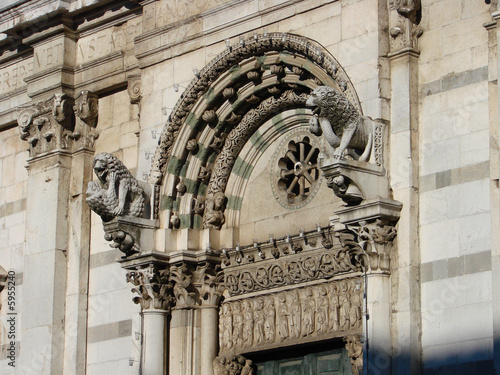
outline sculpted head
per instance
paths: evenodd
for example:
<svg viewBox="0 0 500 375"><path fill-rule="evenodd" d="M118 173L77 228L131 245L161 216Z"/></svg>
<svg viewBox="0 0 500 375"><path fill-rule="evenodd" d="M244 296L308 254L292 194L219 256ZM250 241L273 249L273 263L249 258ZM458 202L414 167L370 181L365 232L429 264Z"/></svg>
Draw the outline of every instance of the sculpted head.
<svg viewBox="0 0 500 375"><path fill-rule="evenodd" d="M100 153L95 156L93 162L93 168L96 175L99 179L102 184L107 183L109 172L115 172L117 178L119 179L131 176L130 172L128 170L120 160L115 156L109 153Z"/></svg>
<svg viewBox="0 0 500 375"><path fill-rule="evenodd" d="M335 94L340 94L338 91L331 87L327 86L319 86L312 91L308 98L306 102L306 106L313 107L317 107L313 110L313 114L315 114L322 109L332 105L333 103L333 98Z"/></svg>

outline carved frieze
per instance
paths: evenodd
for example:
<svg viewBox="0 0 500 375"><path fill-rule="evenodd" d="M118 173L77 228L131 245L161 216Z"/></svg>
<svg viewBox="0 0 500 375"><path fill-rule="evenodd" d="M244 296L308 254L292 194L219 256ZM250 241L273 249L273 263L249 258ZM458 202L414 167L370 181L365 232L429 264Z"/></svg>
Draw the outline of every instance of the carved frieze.
<svg viewBox="0 0 500 375"><path fill-rule="evenodd" d="M362 324L362 312L363 292L360 279L352 278L283 291L273 294L226 302L221 305L219 320L219 328L221 352L241 352L264 347L272 347L300 341L309 341L326 338L343 336L347 333L360 331Z"/></svg>
<svg viewBox="0 0 500 375"><path fill-rule="evenodd" d="M231 355L229 356L220 356L215 358L213 362L214 375L251 375L255 374L253 366L252 361L247 359L240 355Z"/></svg>
<svg viewBox="0 0 500 375"><path fill-rule="evenodd" d="M134 303L140 304L142 310L149 310L153 309L162 310L170 310L171 306L173 305L174 299L172 291L172 284L169 277L169 270L165 268L160 268L154 265L147 266L148 267L134 271L129 271L127 274L127 281L136 286L131 290L139 295L133 298Z"/></svg>
<svg viewBox="0 0 500 375"><path fill-rule="evenodd" d="M291 285L302 283L309 281L323 279L332 277L337 274L361 270L361 264L358 264L356 257L352 254L359 252L359 248L351 249L338 248L333 251L329 251L321 250L302 255L296 255L281 258L281 261L266 262L262 264L259 263L252 267L247 267L241 270L236 267L233 269L225 271L225 285L231 295L236 295L275 288L282 286Z"/></svg>

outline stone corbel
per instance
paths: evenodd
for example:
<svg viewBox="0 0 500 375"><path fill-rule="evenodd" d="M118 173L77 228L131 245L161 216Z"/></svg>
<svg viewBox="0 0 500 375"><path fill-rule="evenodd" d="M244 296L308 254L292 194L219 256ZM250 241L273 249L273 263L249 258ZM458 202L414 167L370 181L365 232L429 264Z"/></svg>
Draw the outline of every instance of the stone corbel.
<svg viewBox="0 0 500 375"><path fill-rule="evenodd" d="M247 359L240 355L231 355L229 356L220 356L215 358L213 362L214 375L224 375L228 374L235 375L252 375L255 373L252 361Z"/></svg>
<svg viewBox="0 0 500 375"><path fill-rule="evenodd" d="M143 268L133 271L129 271L126 276L128 282L132 283L135 287L131 290L139 295L133 298L134 303L141 305L141 310L162 310L169 311L174 302L172 291L172 285L169 278L170 274L168 269L151 264Z"/></svg>
<svg viewBox="0 0 500 375"><path fill-rule="evenodd" d="M109 221L103 222L103 226L105 234L104 238L108 241L112 242L110 246L119 250L124 253L123 259L125 258L138 253L143 249L149 249L153 248L154 240L154 232L157 227L157 223L151 220L133 217L116 217Z"/></svg>
<svg viewBox="0 0 500 375"><path fill-rule="evenodd" d="M71 149L75 135L74 129L75 123L73 112L73 99L62 93L63 94L56 94L51 98L47 100L37 102L36 104L19 107L18 123L21 139L29 142L29 151L31 157L58 149Z"/></svg>
<svg viewBox="0 0 500 375"><path fill-rule="evenodd" d="M390 195L387 179L383 167L369 163L343 159L321 167L327 183L327 186L332 189L335 194L350 206L356 205L363 201L374 199L378 197L389 197Z"/></svg>

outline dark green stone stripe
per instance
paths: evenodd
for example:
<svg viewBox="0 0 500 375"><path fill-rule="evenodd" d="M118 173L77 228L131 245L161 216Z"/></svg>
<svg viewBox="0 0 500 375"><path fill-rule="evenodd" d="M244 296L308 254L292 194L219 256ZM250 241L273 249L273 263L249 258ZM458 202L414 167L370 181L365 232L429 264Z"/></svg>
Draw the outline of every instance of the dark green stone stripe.
<svg viewBox="0 0 500 375"><path fill-rule="evenodd" d="M187 117L186 116L185 124L192 128L193 129L195 129L197 125L198 121L194 113L189 113Z"/></svg>
<svg viewBox="0 0 500 375"><path fill-rule="evenodd" d="M269 147L269 143L264 139L258 130L251 136L250 140L251 142L254 146L259 152L263 152Z"/></svg>
<svg viewBox="0 0 500 375"><path fill-rule="evenodd" d="M190 228L191 222L191 215L187 214L183 214L179 216L180 222L180 228Z"/></svg>
<svg viewBox="0 0 500 375"><path fill-rule="evenodd" d="M190 163L185 160L181 160L174 156L172 156L169 161L167 168L167 172L174 175L179 176L184 176L186 172L188 164Z"/></svg>
<svg viewBox="0 0 500 375"><path fill-rule="evenodd" d="M242 197L229 196L228 199L227 205L227 209L231 209L237 211L238 211L241 209L242 203Z"/></svg>
<svg viewBox="0 0 500 375"><path fill-rule="evenodd" d="M232 173L234 173L239 176L245 179L249 178L253 169L253 165L250 164L246 162L239 157L236 160L234 165L232 169Z"/></svg>

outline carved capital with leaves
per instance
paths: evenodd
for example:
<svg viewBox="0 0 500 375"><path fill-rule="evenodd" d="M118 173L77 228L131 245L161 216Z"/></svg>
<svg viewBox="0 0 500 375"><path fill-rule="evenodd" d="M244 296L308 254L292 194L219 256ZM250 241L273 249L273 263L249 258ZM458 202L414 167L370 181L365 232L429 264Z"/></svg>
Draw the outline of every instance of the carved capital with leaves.
<svg viewBox="0 0 500 375"><path fill-rule="evenodd" d="M133 298L134 303L140 304L142 310L165 310L169 311L175 300L173 296L172 285L169 278L169 270L165 268L160 268L154 264L147 267L133 271L129 271L127 274L127 281L134 285L132 291L139 295Z"/></svg>

